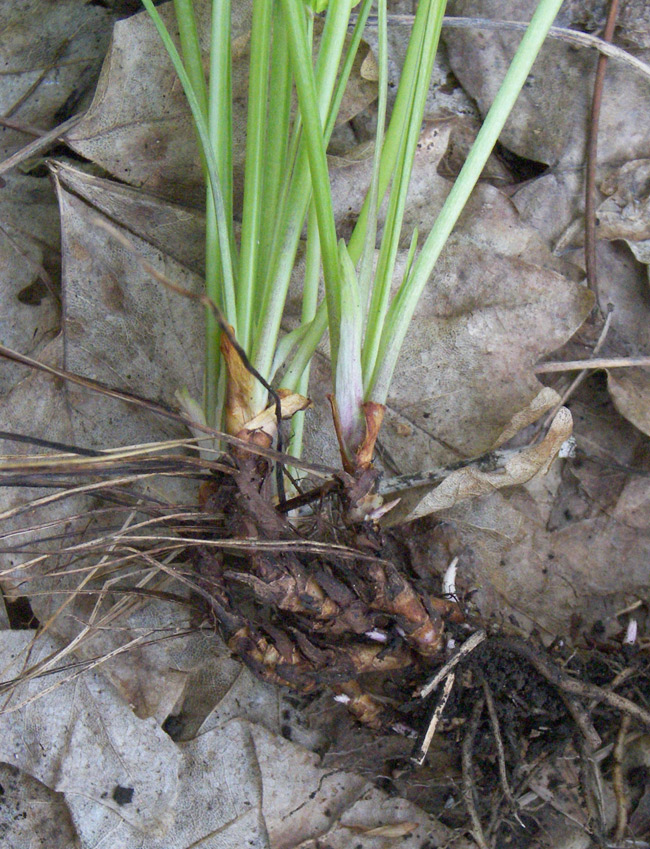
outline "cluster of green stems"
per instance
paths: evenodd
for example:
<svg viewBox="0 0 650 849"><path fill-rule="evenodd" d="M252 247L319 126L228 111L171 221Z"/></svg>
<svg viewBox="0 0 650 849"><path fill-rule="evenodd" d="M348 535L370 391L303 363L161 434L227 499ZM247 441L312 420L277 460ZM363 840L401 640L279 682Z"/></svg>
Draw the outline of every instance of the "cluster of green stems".
<svg viewBox="0 0 650 849"><path fill-rule="evenodd" d="M400 350L419 299L441 251L482 170L557 13L562 0L541 0L471 151L433 227L420 246L415 232L401 281L395 288L394 277L408 188L447 0L419 0L391 116L387 115L388 69L386 0L362 0L354 9L351 0L327 0L321 9L300 0L252 0L243 207L237 237L233 215L233 168L231 55L231 0L212 0L207 81L193 0L174 0L180 52L151 0L142 0L163 41L185 91L197 133L206 182L206 292L220 308L254 367L271 382L282 369L281 387L306 395L310 361L326 329L329 333L333 388L346 448L352 455L363 437L362 403L369 400L385 405ZM377 129L370 188L349 242L337 239L326 151L371 9L376 14L378 83ZM206 319L205 415L209 424L220 424L224 377L219 351L219 328L210 310ZM306 235L301 324L281 337L281 321L305 224ZM249 403L255 413L268 403L264 387L255 382ZM300 453L303 421L295 422L292 451ZM385 203L381 242L376 246L378 209ZM325 294L319 303L320 280Z"/></svg>

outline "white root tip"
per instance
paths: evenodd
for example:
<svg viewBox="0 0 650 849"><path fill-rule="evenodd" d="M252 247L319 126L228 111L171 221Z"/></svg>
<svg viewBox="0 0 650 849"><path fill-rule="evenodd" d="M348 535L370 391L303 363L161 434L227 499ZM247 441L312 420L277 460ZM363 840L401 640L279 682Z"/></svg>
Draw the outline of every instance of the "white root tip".
<svg viewBox="0 0 650 849"><path fill-rule="evenodd" d="M625 637L623 641L623 645L633 645L636 643L638 635L638 627L637 620L633 617L629 620Z"/></svg>
<svg viewBox="0 0 650 849"><path fill-rule="evenodd" d="M455 583L457 571L457 566L459 558L455 556L449 565L443 577L442 584L442 595L454 597L456 596L456 587Z"/></svg>
<svg viewBox="0 0 650 849"><path fill-rule="evenodd" d="M388 641L388 637L387 633L379 629L374 628L364 633L364 635L370 639L381 643L385 643Z"/></svg>

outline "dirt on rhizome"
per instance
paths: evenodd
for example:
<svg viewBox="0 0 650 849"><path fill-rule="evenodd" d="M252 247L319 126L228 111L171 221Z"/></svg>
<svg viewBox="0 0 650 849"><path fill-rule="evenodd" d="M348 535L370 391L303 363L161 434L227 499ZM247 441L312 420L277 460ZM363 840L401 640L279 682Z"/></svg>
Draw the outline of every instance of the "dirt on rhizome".
<svg viewBox="0 0 650 849"><path fill-rule="evenodd" d="M606 71L595 170L597 287L585 286L584 219L585 154L597 56L588 39L605 28L606 3L566 2L513 114L424 295L403 352L371 467L358 479L341 468L328 402L327 347L314 360L304 463L288 463L266 439L234 441L225 454L206 433L188 431L174 393L202 394L203 310L153 279L149 267L184 290L202 291L204 217L201 171L184 96L152 26L137 2L0 3L3 38L0 222L2 342L25 360L0 363L2 458L0 833L5 846L195 847L570 847L650 845L647 631L650 386L645 366L615 367L624 358L648 356L648 163L650 159L650 23L644 2L622 4ZM443 49L436 62L407 210L408 225L425 234L450 189L521 33L466 20L496 15L488 0L449 2ZM370 27L330 150L333 196L341 234L352 228L370 178L376 92ZM234 102L245 98L248 3L234 8ZM390 55L393 83L400 71L411 4L390 3ZM299 476L301 495L278 507L271 494L278 465ZM578 370L543 371L544 364L597 358L605 364L572 386ZM364 523L349 508L377 495L397 505ZM528 21L535 4L503 2L498 19ZM287 331L298 324L297 295L286 316ZM243 108L234 149L243 155ZM406 231L399 262L405 263L411 235ZM198 2L203 27L210 4Z"/></svg>

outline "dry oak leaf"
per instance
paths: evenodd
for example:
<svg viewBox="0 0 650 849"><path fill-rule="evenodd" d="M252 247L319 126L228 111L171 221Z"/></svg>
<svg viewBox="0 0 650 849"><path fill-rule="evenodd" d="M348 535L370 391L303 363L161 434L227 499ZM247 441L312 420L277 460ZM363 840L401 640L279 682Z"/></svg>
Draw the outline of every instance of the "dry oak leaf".
<svg viewBox="0 0 650 849"><path fill-rule="evenodd" d="M592 50L579 50L572 46L549 39L542 49L500 137L501 144L521 157L565 169L583 166L589 114L597 54ZM599 128L598 160L600 164L612 164L647 155L650 132L649 87L647 79L617 61L609 60ZM481 113L485 115L495 96L521 37L520 33L487 33L473 28L446 30L443 35L452 69L467 93L476 100ZM488 17L529 22L535 10L537 0L504 0L498 4L488 0L449 0L446 13L453 16ZM573 25L571 9L564 3L556 21L560 27Z"/></svg>
<svg viewBox="0 0 650 849"><path fill-rule="evenodd" d="M50 788L65 795L75 826L79 831L78 806L109 810L136 830L162 835L170 828L177 799L179 751L154 720L139 720L100 674L88 671L80 679L75 671L69 669L21 682L4 697L0 723L0 760L18 767ZM45 660L60 647L46 636L33 643L33 631L5 631L0 634L0 663L5 681L19 678L26 665ZM125 803L126 795L136 804Z"/></svg>
<svg viewBox="0 0 650 849"><path fill-rule="evenodd" d="M409 512L403 521L412 521L425 515L447 509L460 502L491 493L498 489L525 484L537 476L546 474L562 446L570 436L572 431L572 418L568 408L562 407L556 414L546 436L540 443L512 452L502 467L494 471L483 471L471 465L457 470L448 475L442 483L430 492Z"/></svg>

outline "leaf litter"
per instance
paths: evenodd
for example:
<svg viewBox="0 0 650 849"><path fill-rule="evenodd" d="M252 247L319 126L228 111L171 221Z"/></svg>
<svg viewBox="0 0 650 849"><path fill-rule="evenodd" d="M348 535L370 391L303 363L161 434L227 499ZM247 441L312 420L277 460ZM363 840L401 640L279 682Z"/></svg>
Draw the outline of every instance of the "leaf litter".
<svg viewBox="0 0 650 849"><path fill-rule="evenodd" d="M307 845L325 835L329 845L385 845L388 835L403 834L405 846L453 838L422 809L446 819L431 786L416 793L403 781L399 792L415 795L420 808L386 795L351 774L319 768L344 740L361 742L369 732L348 724L327 695L291 710L288 697L240 670L213 634L195 633L169 641L115 658L61 686L17 712L35 743L20 755L20 769L58 793L60 779L36 753L42 741L59 737L72 778L64 797L81 846L108 839L116 846ZM532 368L565 343L555 358L583 359L590 349L589 325L574 335L589 313L592 297L581 286L580 242L560 241L581 213L578 174L594 56L553 44L501 142L519 157L551 166L542 176L503 191L503 177L480 186L437 270L436 289L425 296L396 381L380 452L387 477L416 474L490 453L506 429L512 440L503 450L520 450L534 439L535 416L519 415L534 405L543 387ZM435 594L451 557L459 556L457 590L485 618L553 638L583 641L599 651L619 646L631 609L639 616L642 645L647 581L647 446L645 374L609 371L607 387L593 376L570 401L578 452L524 485L486 492L474 501L440 502L440 477L416 489L443 511L391 536L398 548L410 550L412 570ZM151 51L160 52L142 14L119 22L94 102L84 121L68 134L69 145L139 191L58 162L54 168L62 225L63 285L62 335L44 349L44 357L94 378L170 403L179 387L200 387L201 310L162 291L129 255L95 227L98 214L120 224L151 263L184 288L198 289L200 278L201 195L193 141L173 134L186 119L180 91L168 67L136 98L110 98L115 72L129 96L140 53L128 48L133 39L150 39ZM614 303L610 354L637 355L646 352L643 158L646 151L647 81L610 61L600 154L603 223L601 307ZM185 435L175 425L36 375L7 377L2 427L69 444L99 450ZM106 584L106 606L93 615L95 600L74 591L94 561L57 556L57 533L30 532L35 551L55 553L25 582L14 569L27 553L2 554L5 594L25 594L50 635L30 649L30 632L4 632L2 649L20 645L30 664L43 652L59 651L125 597L109 594L120 582ZM42 506L37 522L79 542L138 519L153 499L164 506L190 504L193 488L160 476L135 486L111 517L85 495ZM137 729L132 741L143 764L167 754L178 790L133 815L136 785L117 774L106 798L97 764L89 754L98 720L109 735ZM85 664L160 628L184 633L197 627L191 608L141 596L138 604L76 647L71 657ZM510 37L466 31L446 34L453 91L475 98L482 112L495 88ZM449 114L431 114L422 138L408 220L427 225L449 190L444 158L449 150ZM366 162L345 159L333 177L340 224L355 217L355 188L363 184ZM306 455L335 464L328 416L317 391ZM75 706L66 733L47 731L49 700ZM37 351L57 330L54 300L34 323ZM620 36L640 45L645 23L628 10ZM358 755L347 764L376 777L385 771L385 760ZM169 118L163 145L160 129L137 117L137 103ZM470 466L442 477L481 480L491 489L493 471ZM43 255L19 242L30 259L25 285L42 276ZM168 714L177 718L183 741L173 746L158 727ZM3 512L25 502L26 493L13 487L3 489ZM148 579L162 594L173 586L157 561ZM451 14L483 14L489 3L450 3ZM333 791L303 811L300 804L331 779ZM326 346L316 362L314 389L325 385ZM566 25L584 23L584 9L568 3ZM118 573L110 562L96 573L93 590ZM71 599L58 617L53 585ZM362 137L373 107L350 124ZM81 528L81 517L93 505L97 513L93 528ZM322 761L277 733L319 749ZM213 792L231 769L236 776L219 795ZM481 780L489 782L489 768L478 751ZM547 826L564 841L561 816ZM114 130L129 108L125 137ZM577 85L546 85L557 74ZM438 753L430 762L429 781L435 781ZM20 686L33 696L39 677ZM287 764L287 776L276 781L277 764ZM81 796L73 790L86 782L94 790ZM4 520L7 532L16 533L15 517ZM84 692L101 693L87 708ZM507 17L527 16L519 3ZM33 481L32 497L49 493ZM298 727L305 710L312 728ZM400 769L391 768L392 781L398 786ZM40 124L53 126L51 109ZM229 799L214 809L215 795ZM571 815L584 817L579 801Z"/></svg>

